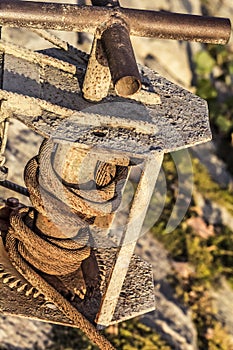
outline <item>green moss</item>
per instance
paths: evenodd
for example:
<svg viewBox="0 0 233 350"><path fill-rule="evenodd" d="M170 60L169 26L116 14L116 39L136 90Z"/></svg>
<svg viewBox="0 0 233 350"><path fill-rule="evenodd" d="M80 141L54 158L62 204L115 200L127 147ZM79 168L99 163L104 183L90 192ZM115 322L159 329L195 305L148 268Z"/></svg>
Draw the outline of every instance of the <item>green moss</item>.
<svg viewBox="0 0 233 350"><path fill-rule="evenodd" d="M171 349L161 337L155 332L150 328L142 324L137 318L126 322L122 322L122 323L118 325L118 337L110 336L110 340L115 347L120 350L139 350L137 349L144 350L171 350Z"/></svg>
<svg viewBox="0 0 233 350"><path fill-rule="evenodd" d="M209 291L210 288L217 287L219 278L224 274L233 286L233 255L232 251L233 241L233 232L228 228L221 225L215 226L215 235L211 236L206 239L201 237L186 223L187 219L197 215L195 209L196 205L194 199L189 209L181 224L171 233L166 234L166 225L170 216L173 207L178 186L177 179L176 168L171 156L166 155L163 165L163 167L167 181L167 198L164 210L159 221L152 230L155 237L162 242L174 260L186 262L193 267L193 272L188 279L182 278L178 275L173 275L169 277L170 283L175 287L177 296L181 298L182 302L191 310L193 321L196 327L198 335L198 345L200 349L222 349L220 350L230 349L229 340L227 333L220 324L216 321L215 310L213 310L211 297ZM218 203L224 207L233 214L233 200L232 195L227 189L223 189L211 179L206 169L198 160L193 159L193 171L195 187L206 199Z"/></svg>
<svg viewBox="0 0 233 350"><path fill-rule="evenodd" d="M194 200L180 225L172 232L168 234L166 231L166 226L172 211L175 200L174 185L177 181L175 165L170 156L166 156L163 166L167 180L167 201L163 212L160 219L152 229L153 234L159 241L163 243L165 247L169 252L174 260L179 261L186 261L195 267L195 279L201 283L209 285L215 281L221 274L225 274L228 278L233 278L233 255L232 251L233 241L233 232L228 228L221 225L215 227L216 234L206 239L199 237L186 223L187 219L198 214L193 209L195 206ZM196 159L193 159L193 166L194 182L197 190L208 200L218 203L227 209L233 216L233 197L229 191L222 189L212 180L204 166Z"/></svg>
<svg viewBox="0 0 233 350"><path fill-rule="evenodd" d="M202 50L195 55L194 60L194 61L196 65L196 73L199 75L203 76L207 75L207 76L211 73L213 69L216 65L216 61L208 51Z"/></svg>
<svg viewBox="0 0 233 350"><path fill-rule="evenodd" d="M216 137L220 140L218 150L219 156L225 161L228 166L229 171L233 173L232 161L233 157L233 146L232 142L233 136L233 101L232 97L233 91L233 53L228 46L214 45L207 45L206 50L202 50L196 54L195 58L197 82L196 91L199 96L207 100L209 106L211 127ZM211 6L209 0L204 4L211 10Z"/></svg>
<svg viewBox="0 0 233 350"><path fill-rule="evenodd" d="M148 327L143 324L137 318L114 326L114 332L112 331L112 327L106 328L107 329L103 332L105 335L118 350L172 350L161 338L158 334ZM90 342L83 334L80 330L71 327L53 326L53 340L54 344L47 349L52 350L97 350L98 348L92 344Z"/></svg>
<svg viewBox="0 0 233 350"><path fill-rule="evenodd" d="M229 212L229 213L233 215L233 195L230 191L226 189L222 189L218 184L211 179L211 177L208 172L204 165L202 165L198 159L194 158L193 161L193 166L194 182L197 189L205 198L209 200L217 203L226 208Z"/></svg>
<svg viewBox="0 0 233 350"><path fill-rule="evenodd" d="M189 310L191 314L193 322L196 328L198 337L198 349L203 350L209 349L213 350L217 349L221 350L232 349L232 345L229 334L222 324L216 320L216 311L213 306L212 299L212 292L209 290L214 286L208 286L201 281L192 276L187 279L183 278L178 275L169 275L169 280L175 290L178 297ZM218 285L216 283L215 288L217 289Z"/></svg>
<svg viewBox="0 0 233 350"><path fill-rule="evenodd" d="M211 331L212 331L212 338L210 335L210 338L208 342L208 349L211 350L220 350L218 349L225 350L229 350L233 348L232 343L230 340L229 336L226 331L222 326L220 323L216 322L214 325L214 326Z"/></svg>
<svg viewBox="0 0 233 350"><path fill-rule="evenodd" d="M83 332L78 329L70 327L66 327L55 325L57 326L53 326L51 338L52 338L53 344L46 348L49 350L77 350L75 349L82 350L98 350L98 347L94 346L89 340L83 333Z"/></svg>

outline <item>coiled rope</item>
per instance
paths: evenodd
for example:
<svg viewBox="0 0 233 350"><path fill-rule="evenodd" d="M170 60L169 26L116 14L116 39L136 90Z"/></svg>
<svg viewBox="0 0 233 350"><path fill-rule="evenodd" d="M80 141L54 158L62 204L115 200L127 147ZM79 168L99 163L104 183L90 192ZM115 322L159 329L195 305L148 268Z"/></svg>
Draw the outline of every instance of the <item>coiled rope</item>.
<svg viewBox="0 0 233 350"><path fill-rule="evenodd" d="M70 182L60 176L54 168L52 156L54 147L49 140L45 140L42 144L38 155L30 160L26 166L24 177L31 201L35 209L25 208L12 212L10 219L10 226L6 235L5 242L6 249L13 264L23 277L49 299L55 305L78 327L101 349L114 349L108 340L104 338L88 320L45 280L41 276L37 270L52 275L66 275L79 269L82 262L90 256L91 249L90 244L92 239L89 228L90 224L98 223L100 218L107 219L119 206L121 202L121 191L127 176L129 163L124 162L124 166L100 161L96 162L93 173L93 179L81 184ZM52 212L52 219L48 214Z"/></svg>

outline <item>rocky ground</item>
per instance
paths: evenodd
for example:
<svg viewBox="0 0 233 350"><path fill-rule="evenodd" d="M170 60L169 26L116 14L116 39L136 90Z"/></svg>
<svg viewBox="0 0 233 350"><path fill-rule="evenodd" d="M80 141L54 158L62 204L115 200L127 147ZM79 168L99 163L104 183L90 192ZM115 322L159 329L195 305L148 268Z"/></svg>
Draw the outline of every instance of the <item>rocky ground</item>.
<svg viewBox="0 0 233 350"><path fill-rule="evenodd" d="M182 350L197 350L197 334L189 310L185 309L183 305L178 302L168 283L164 281L174 268L173 262L164 247L148 233L138 242L136 253L152 264L155 282L155 292L157 303L156 311L144 316L143 320L148 325L163 335L173 349ZM192 90L195 79L193 72L193 56L202 46L196 43L186 43L149 39L133 38L133 43L138 61L159 72L170 80ZM54 326L35 321L31 321L14 317L2 316L0 320L0 347L7 350L46 349L52 343L51 336ZM19 122L13 121L10 127L9 140L7 150L7 164L10 169L9 179L23 185L22 170L28 159L37 152L41 138L28 130ZM121 4L126 7L133 7L177 12L201 14L202 10L201 1L197 0L158 0L154 3L148 0L139 1L133 0L122 0ZM217 158L214 144L209 143L195 148L192 152L206 165L215 180L222 185L228 186L233 183L232 178L227 171L224 163ZM221 322L226 325L233 338L233 322L232 318L233 312L232 308L233 294L227 283L223 280L221 290L212 292ZM34 33L25 30L13 29L4 29L3 35L6 39L33 49L44 49L48 44ZM212 15L231 17L233 20L233 5L231 0L213 0L209 9ZM233 229L233 219L225 209L217 206L216 210L220 210L224 221ZM73 33L58 33L62 38L69 41L72 45L77 45L77 35ZM197 193L197 199L209 222L211 221L208 209L204 210L205 204L201 195ZM86 50L90 49L92 38L89 34L81 48ZM1 188L0 197L6 197L13 194ZM77 0L65 2L75 3ZM229 45L233 45L232 39ZM213 203L212 207L217 204Z"/></svg>

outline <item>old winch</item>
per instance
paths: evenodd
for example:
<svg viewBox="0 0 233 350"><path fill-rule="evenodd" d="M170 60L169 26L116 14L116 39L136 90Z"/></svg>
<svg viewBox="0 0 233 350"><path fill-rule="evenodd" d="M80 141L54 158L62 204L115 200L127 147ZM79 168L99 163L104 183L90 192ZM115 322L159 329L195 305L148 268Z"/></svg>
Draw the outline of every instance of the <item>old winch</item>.
<svg viewBox="0 0 233 350"><path fill-rule="evenodd" d="M135 245L140 236L145 217L165 153L189 147L211 139L207 102L169 81L150 69L136 64L129 35L179 40L190 40L224 45L229 39L231 31L230 21L226 19L122 8L118 1L92 0L92 6L84 6L26 1L19 3L5 0L0 3L0 26L28 28L52 43L53 48L37 52L0 40L1 88L0 92L1 112L0 184L29 196L32 206L28 207L13 198L7 199L0 212L0 309L3 313L22 316L81 328L101 349L112 349L111 344L99 333L98 329L153 310L155 306L151 266L134 254ZM45 138L37 155L28 161L24 173L26 189L8 181L4 155L10 118L16 118ZM87 55L51 34L48 29L90 32L94 37L91 53ZM136 166L139 171L139 179L134 181L135 192L126 211L122 206L128 181Z"/></svg>

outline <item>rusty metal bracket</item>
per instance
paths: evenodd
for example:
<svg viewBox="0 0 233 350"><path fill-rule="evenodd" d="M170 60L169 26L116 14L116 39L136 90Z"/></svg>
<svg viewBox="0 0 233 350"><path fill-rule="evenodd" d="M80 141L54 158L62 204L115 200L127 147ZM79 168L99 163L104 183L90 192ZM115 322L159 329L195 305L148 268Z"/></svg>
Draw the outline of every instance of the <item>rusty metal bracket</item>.
<svg viewBox="0 0 233 350"><path fill-rule="evenodd" d="M127 25L122 20L113 18L111 22L96 29L90 57L86 72L82 91L85 99L93 101L99 101L108 95L111 81L111 77L117 95L124 97L129 97L140 91L141 87L141 79L131 43Z"/></svg>
<svg viewBox="0 0 233 350"><path fill-rule="evenodd" d="M130 39L130 35L135 35L167 39L186 40L223 44L229 40L231 32L231 24L228 19L197 16L162 12L134 10L121 7L118 0L92 0L93 7L62 4L44 4L28 1L19 4L8 1L2 1L0 5L0 24L8 26L17 26L38 29L50 29L71 30L93 32L95 36L83 88L84 97L89 100L98 101L107 96L110 77L108 66L110 70L115 91L119 96L128 97L137 93L141 88L141 80Z"/></svg>
<svg viewBox="0 0 233 350"><path fill-rule="evenodd" d="M120 18L113 16L112 19L97 29L97 32L100 38L101 45L106 56L111 74L114 87L116 92L119 96L128 97L138 92L141 88L141 79L137 65L130 38L128 25ZM115 1L113 5L112 1L107 1L107 5L104 0L100 1L92 1L93 5L103 6L120 7L119 1Z"/></svg>
<svg viewBox="0 0 233 350"><path fill-rule="evenodd" d="M141 88L141 80L129 34L129 29L126 23L121 19L113 16L111 20L97 28L94 39L89 63L87 69L83 87L84 98L94 101L98 101L107 96L109 90L110 80L110 72L116 93L120 96L126 97L136 94ZM101 6L120 7L119 1L108 1L102 0L94 1L91 2L95 6Z"/></svg>

